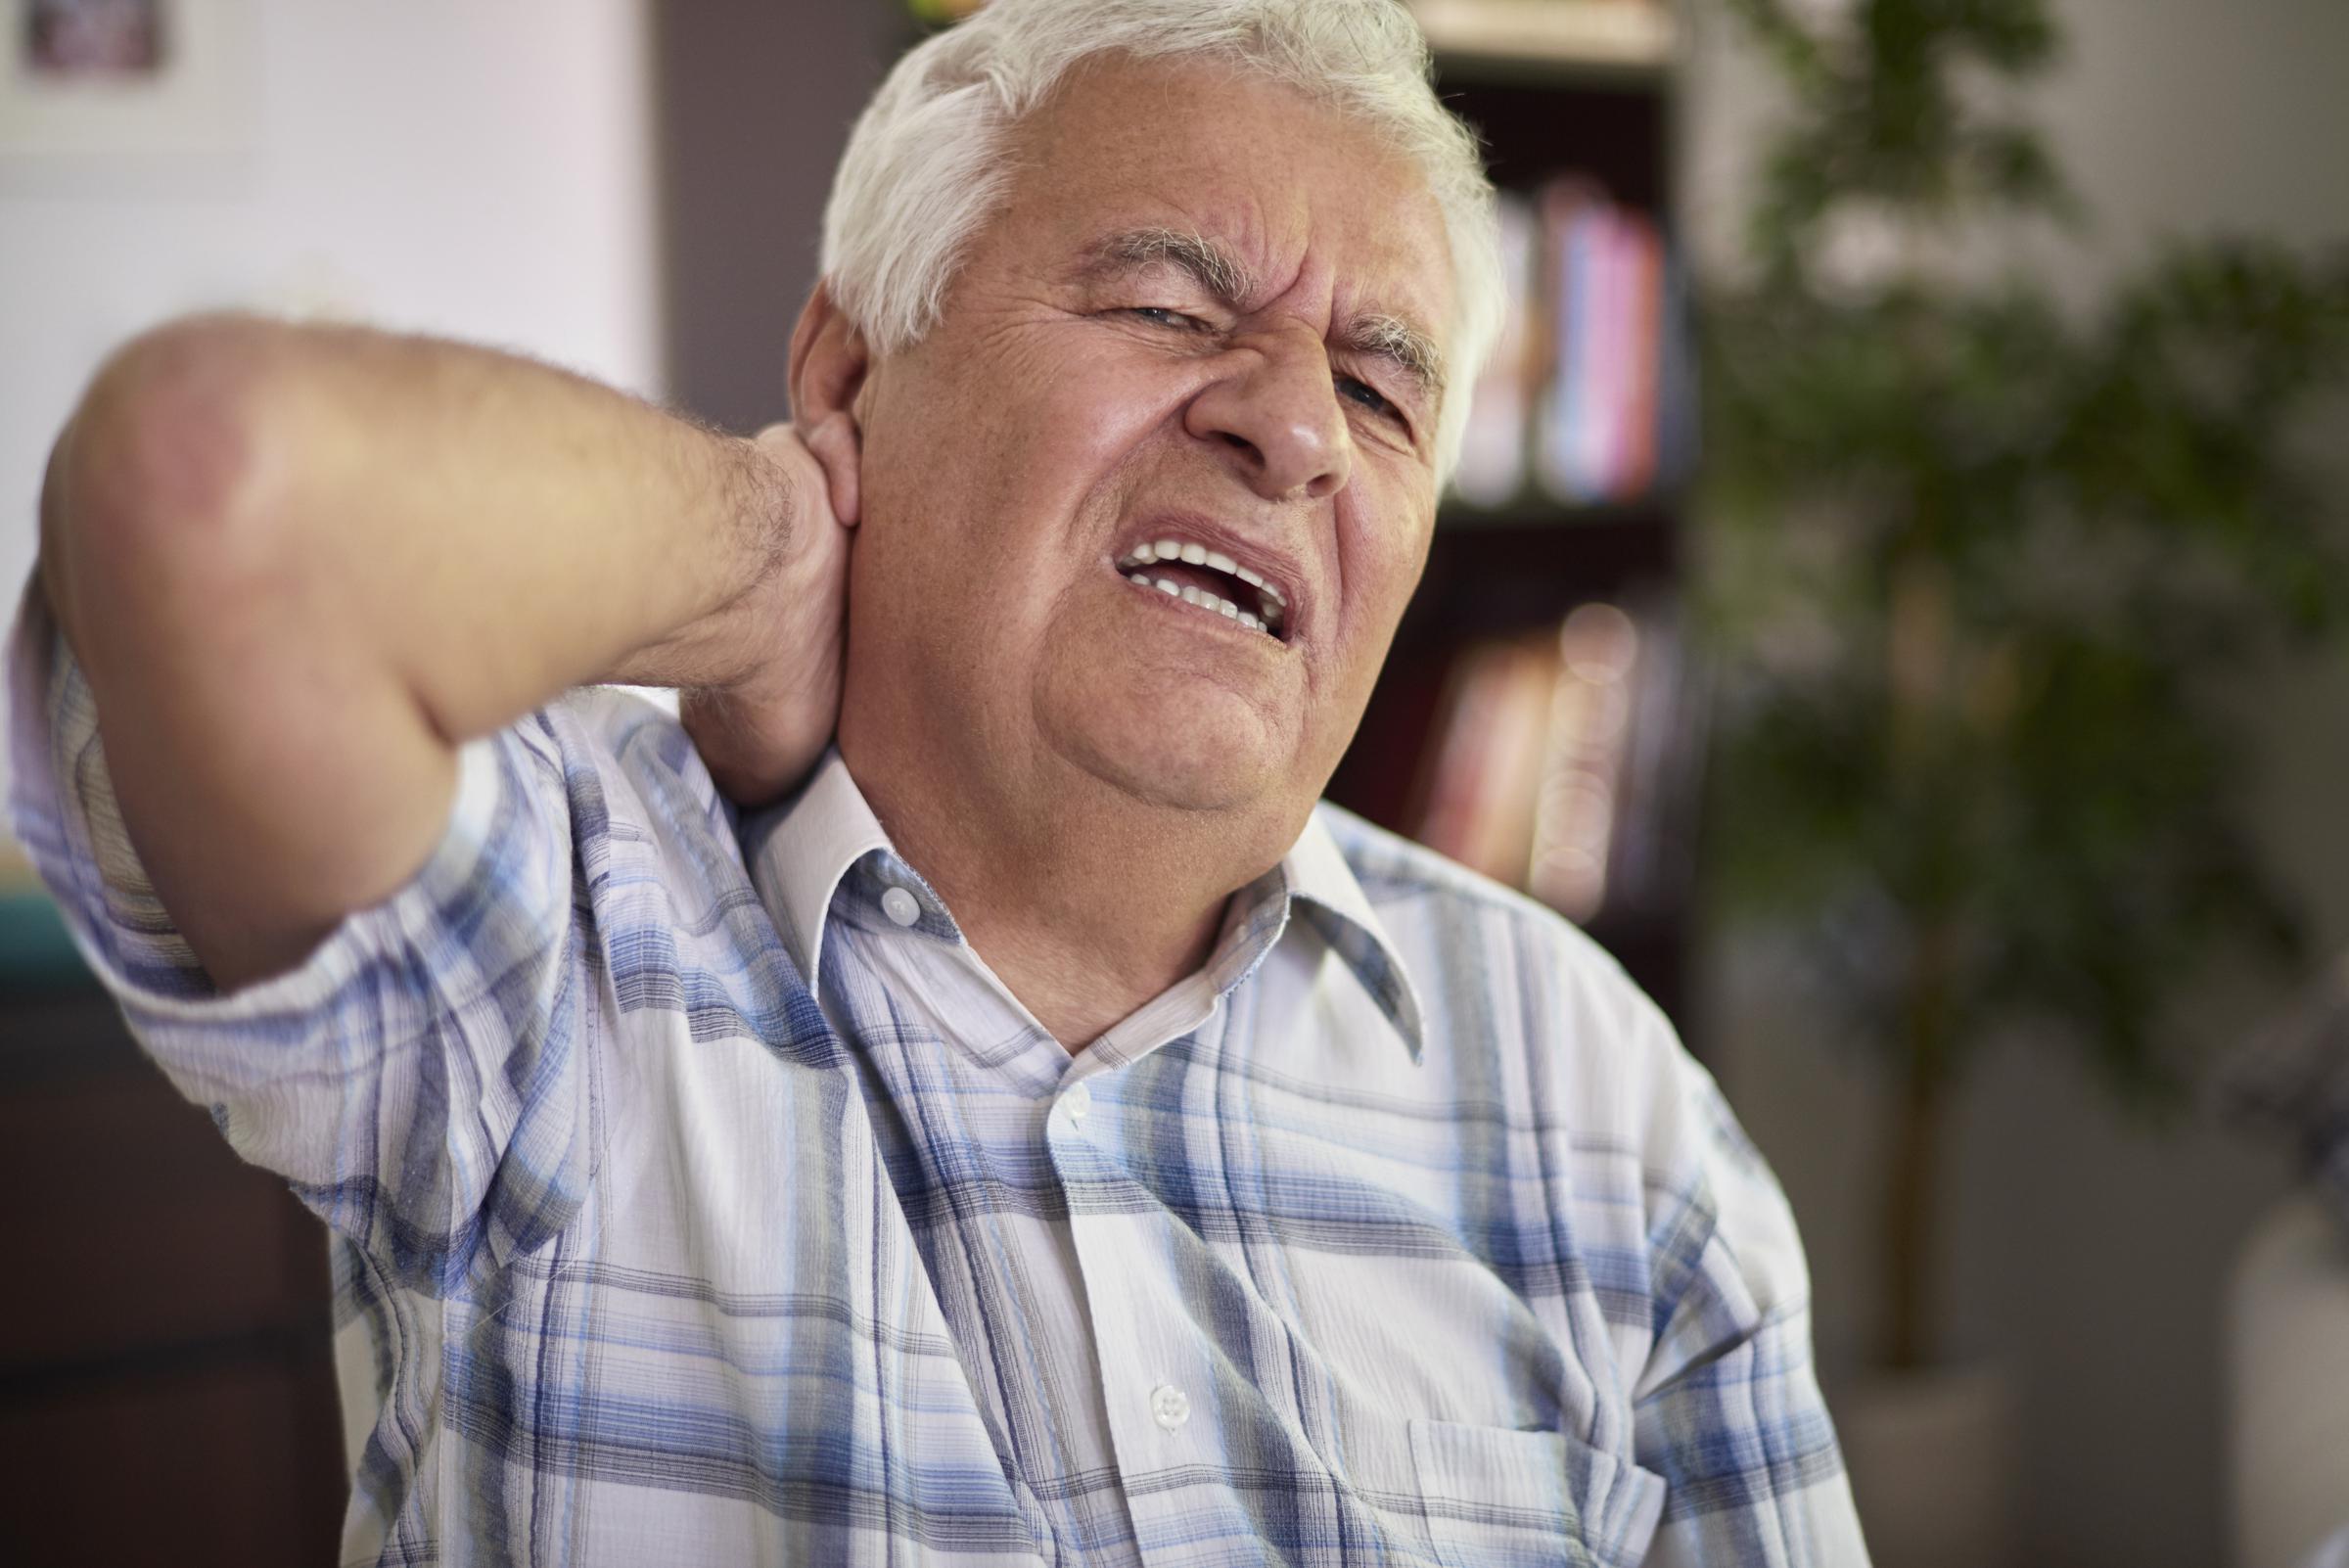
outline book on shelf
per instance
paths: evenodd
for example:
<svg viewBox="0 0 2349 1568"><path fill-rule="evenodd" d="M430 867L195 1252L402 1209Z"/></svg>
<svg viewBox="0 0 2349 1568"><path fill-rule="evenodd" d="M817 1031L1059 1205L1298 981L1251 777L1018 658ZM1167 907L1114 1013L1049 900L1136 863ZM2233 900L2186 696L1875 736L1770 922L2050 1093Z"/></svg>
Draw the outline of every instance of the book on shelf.
<svg viewBox="0 0 2349 1568"><path fill-rule="evenodd" d="M1524 889L1579 922L1592 918L1605 901L1617 834L1642 641L1638 624L1618 606L1596 601L1580 606L1566 617L1557 633L1560 655L1523 880Z"/></svg>
<svg viewBox="0 0 2349 1568"><path fill-rule="evenodd" d="M1530 851L1534 798L1541 782L1541 763L1558 658L1553 638L1540 635L1470 645L1453 664L1440 707L1413 836L1431 848L1496 879L1519 883Z"/></svg>
<svg viewBox="0 0 2349 1568"><path fill-rule="evenodd" d="M1591 180L1565 175L1529 196L1503 192L1498 207L1508 306L1495 355L1474 391L1453 489L1471 507L1497 508L1522 500L1530 486L1553 504L1575 509L1636 499L1683 478L1694 455L1694 392L1681 269L1651 218L1616 204Z"/></svg>
<svg viewBox="0 0 2349 1568"><path fill-rule="evenodd" d="M1531 394L1540 374L1533 317L1527 302L1535 287L1538 254L1532 210L1526 203L1504 195L1497 207L1500 254L1508 299L1493 353L1474 388L1453 485L1456 494L1472 505L1494 507L1513 500L1524 487Z"/></svg>
<svg viewBox="0 0 2349 1568"><path fill-rule="evenodd" d="M1687 869L1683 833L1689 786L1682 764L1696 732L1695 697L1675 613L1663 604L1631 607L1596 601L1579 605L1554 627L1527 635L1471 643L1454 658L1437 713L1410 821L1411 836L1474 869L1534 896L1585 923L1605 910L1644 911L1668 906Z"/></svg>

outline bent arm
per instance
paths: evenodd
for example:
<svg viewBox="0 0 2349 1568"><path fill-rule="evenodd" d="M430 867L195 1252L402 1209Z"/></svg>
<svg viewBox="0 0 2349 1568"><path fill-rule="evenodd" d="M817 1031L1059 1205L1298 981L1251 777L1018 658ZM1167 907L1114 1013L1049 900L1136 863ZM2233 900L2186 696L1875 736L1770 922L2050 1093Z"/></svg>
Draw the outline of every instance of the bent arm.
<svg viewBox="0 0 2349 1568"><path fill-rule="evenodd" d="M41 502L43 591L91 686L122 818L162 903L221 990L282 972L302 960L345 915L389 897L424 862L445 821L461 742L495 730L572 685L598 679L688 686L738 680L759 655L739 607L785 557L801 480L747 441L714 435L584 379L485 349L364 331L213 316L173 324L131 343L103 368L54 449Z"/></svg>

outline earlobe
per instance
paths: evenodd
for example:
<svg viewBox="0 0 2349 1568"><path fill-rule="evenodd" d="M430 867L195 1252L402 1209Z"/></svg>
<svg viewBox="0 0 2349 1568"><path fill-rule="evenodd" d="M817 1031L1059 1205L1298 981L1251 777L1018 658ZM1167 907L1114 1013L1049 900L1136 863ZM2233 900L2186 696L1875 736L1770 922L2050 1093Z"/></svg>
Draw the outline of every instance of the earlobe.
<svg viewBox="0 0 2349 1568"><path fill-rule="evenodd" d="M834 301L827 282L819 282L798 321L790 350L789 387L794 427L826 474L833 511L844 525L854 527L860 516L861 429L856 404L870 360L862 334Z"/></svg>

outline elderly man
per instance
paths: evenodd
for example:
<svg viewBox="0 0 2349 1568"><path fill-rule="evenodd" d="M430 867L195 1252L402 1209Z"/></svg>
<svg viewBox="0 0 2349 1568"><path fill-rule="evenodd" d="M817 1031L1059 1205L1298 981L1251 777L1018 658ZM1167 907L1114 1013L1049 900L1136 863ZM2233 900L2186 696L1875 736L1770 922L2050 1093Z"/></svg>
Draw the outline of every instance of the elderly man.
<svg viewBox="0 0 2349 1568"><path fill-rule="evenodd" d="M1417 34L1388 0L1004 0L903 61L855 131L826 222L824 274L791 347L792 428L726 439L553 370L448 344L217 318L162 328L109 362L58 444L42 504L43 559L12 647L18 826L142 1041L245 1157L279 1172L333 1229L353 1487L344 1556L382 1563L1856 1563L1865 1557L1810 1363L1804 1265L1784 1202L1709 1082L1614 966L1547 911L1317 805L1412 589L1497 304L1489 195L1467 136L1433 100ZM653 706L596 681L684 688L683 727Z"/></svg>

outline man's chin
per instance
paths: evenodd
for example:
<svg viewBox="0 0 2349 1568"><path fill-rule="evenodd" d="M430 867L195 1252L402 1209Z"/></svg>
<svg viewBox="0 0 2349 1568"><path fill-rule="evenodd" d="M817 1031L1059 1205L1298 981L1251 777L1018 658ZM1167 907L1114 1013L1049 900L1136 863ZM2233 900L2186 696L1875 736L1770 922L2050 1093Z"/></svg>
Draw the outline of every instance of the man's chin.
<svg viewBox="0 0 2349 1568"><path fill-rule="evenodd" d="M1093 723L1071 727L1053 738L1056 750L1079 770L1140 805L1173 812L1226 815L1281 807L1293 790L1286 770L1296 764L1294 755L1274 756L1275 748L1263 736L1230 732L1257 727L1170 722Z"/></svg>

